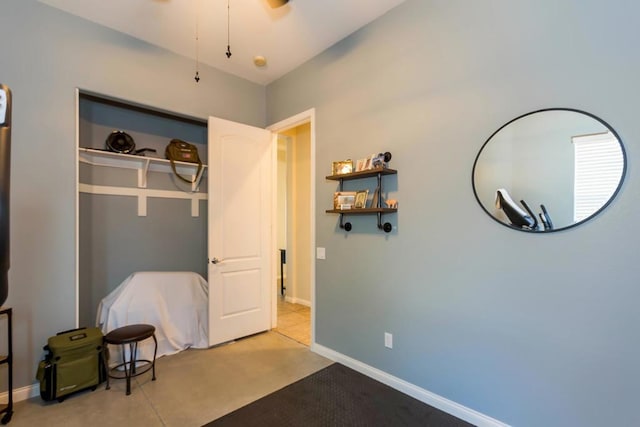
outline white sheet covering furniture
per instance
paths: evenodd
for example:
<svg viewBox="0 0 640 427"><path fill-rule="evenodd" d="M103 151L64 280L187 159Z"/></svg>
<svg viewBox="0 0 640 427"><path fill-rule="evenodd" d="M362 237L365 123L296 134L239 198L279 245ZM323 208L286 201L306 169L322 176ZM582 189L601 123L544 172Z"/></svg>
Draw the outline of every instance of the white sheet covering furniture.
<svg viewBox="0 0 640 427"><path fill-rule="evenodd" d="M99 303L96 322L98 327L105 333L122 326L141 323L155 325L158 344L157 357L173 354L188 348L208 348L208 284L199 274L191 272L136 272L123 281L120 285ZM138 358L151 360L153 356L153 340L147 340L138 346ZM110 361L118 360L121 355L111 353Z"/></svg>

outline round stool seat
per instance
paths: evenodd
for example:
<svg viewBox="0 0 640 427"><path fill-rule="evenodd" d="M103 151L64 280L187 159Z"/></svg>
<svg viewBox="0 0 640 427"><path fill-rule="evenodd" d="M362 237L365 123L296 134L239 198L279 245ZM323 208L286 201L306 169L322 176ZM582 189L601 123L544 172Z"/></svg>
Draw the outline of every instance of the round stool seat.
<svg viewBox="0 0 640 427"><path fill-rule="evenodd" d="M114 344L118 345L141 341L153 336L155 332L155 328L153 325L143 324L135 324L133 325L129 325L118 328L111 331L105 335L105 341L110 344Z"/></svg>
<svg viewBox="0 0 640 427"><path fill-rule="evenodd" d="M126 378L126 393L128 396L131 392L131 379L152 369L152 381L156 381L155 368L155 361L157 350L157 340L155 336L155 326L147 324L134 324L120 327L108 332L104 337L104 342L108 344L121 346L123 362L108 370L106 378L106 389L110 389L110 378L118 379L122 379ZM153 338L154 344L154 350L153 359L149 360L137 358L137 353L138 343L148 338ZM105 366L109 366L107 346L106 345L103 354L105 362ZM127 344L129 348L128 359L126 348ZM124 369L118 373L119 368ZM142 366L141 370L137 369Z"/></svg>

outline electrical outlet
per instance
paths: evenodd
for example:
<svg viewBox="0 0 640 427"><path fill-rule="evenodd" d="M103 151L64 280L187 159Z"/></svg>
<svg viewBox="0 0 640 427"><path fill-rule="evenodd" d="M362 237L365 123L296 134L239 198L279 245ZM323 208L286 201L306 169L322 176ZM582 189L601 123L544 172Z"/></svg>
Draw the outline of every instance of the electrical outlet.
<svg viewBox="0 0 640 427"><path fill-rule="evenodd" d="M393 347L393 336L391 333L385 332L384 335L384 344L386 348L392 349Z"/></svg>

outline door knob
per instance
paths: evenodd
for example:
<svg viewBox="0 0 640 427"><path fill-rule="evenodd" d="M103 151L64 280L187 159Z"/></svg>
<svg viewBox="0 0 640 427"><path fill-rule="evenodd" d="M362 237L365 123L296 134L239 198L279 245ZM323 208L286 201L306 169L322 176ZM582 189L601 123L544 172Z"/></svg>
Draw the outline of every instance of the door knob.
<svg viewBox="0 0 640 427"><path fill-rule="evenodd" d="M213 264L217 264L221 262L222 262L222 260L215 257L211 260L212 265Z"/></svg>

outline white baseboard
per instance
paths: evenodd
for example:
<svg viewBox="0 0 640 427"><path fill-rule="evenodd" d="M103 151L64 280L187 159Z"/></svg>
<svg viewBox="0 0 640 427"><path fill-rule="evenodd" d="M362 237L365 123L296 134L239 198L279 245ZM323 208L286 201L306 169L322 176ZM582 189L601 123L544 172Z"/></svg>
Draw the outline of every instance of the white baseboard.
<svg viewBox="0 0 640 427"><path fill-rule="evenodd" d="M35 397L40 396L39 384L37 383L31 384L33 385L23 387L13 390L13 401L16 402L26 400ZM0 400L7 403L8 397L8 392L4 392L0 393Z"/></svg>
<svg viewBox="0 0 640 427"><path fill-rule="evenodd" d="M287 296L285 296L285 300L286 302L298 304L303 305L309 307L311 307L311 302L307 300L304 300L299 298Z"/></svg>
<svg viewBox="0 0 640 427"><path fill-rule="evenodd" d="M364 363L316 343L312 343L310 350L329 359L342 364L393 388L427 404L479 427L509 427L508 425L490 417L410 383Z"/></svg>

